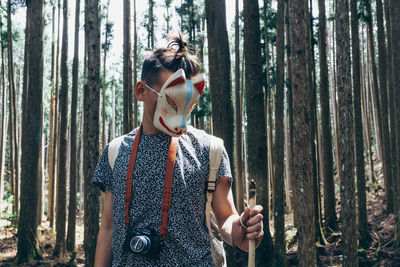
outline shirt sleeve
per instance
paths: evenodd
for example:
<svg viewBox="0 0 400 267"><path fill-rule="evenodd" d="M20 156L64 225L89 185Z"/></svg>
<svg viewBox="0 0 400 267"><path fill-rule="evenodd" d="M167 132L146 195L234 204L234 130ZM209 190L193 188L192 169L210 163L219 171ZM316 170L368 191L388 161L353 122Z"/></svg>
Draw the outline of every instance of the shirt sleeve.
<svg viewBox="0 0 400 267"><path fill-rule="evenodd" d="M92 182L94 184L100 188L103 192L107 190L111 191L111 184L112 186L111 180L113 176L113 172L109 164L108 157L108 145L107 145L102 153L102 154L97 164Z"/></svg>
<svg viewBox="0 0 400 267"><path fill-rule="evenodd" d="M227 153L225 147L224 148L221 161L221 162L218 173L217 183L218 183L219 178L224 177L229 177L229 179L231 184L231 186L233 181L232 176L230 164L230 161Z"/></svg>

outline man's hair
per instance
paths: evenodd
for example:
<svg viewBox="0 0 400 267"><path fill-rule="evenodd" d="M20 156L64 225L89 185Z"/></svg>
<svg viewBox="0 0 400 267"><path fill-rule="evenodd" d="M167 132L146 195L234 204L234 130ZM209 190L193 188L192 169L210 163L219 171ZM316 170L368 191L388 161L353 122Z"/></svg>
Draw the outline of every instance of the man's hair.
<svg viewBox="0 0 400 267"><path fill-rule="evenodd" d="M200 71L200 67L198 60L196 56L190 54L187 50L188 43L184 39L181 33L179 31L178 35L170 35L166 37L169 42L167 48L159 48L153 51L149 56L145 58L142 68L141 79L147 82L151 86L159 83L159 76L160 72L167 70L174 72L180 69L183 69L187 78L191 78L197 75Z"/></svg>

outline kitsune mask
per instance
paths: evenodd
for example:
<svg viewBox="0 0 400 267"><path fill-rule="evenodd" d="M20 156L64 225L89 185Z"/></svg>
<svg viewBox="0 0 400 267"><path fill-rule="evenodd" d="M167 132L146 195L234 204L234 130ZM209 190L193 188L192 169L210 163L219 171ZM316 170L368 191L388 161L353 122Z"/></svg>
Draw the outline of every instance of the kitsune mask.
<svg viewBox="0 0 400 267"><path fill-rule="evenodd" d="M187 131L187 118L197 103L204 88L205 83L204 74L197 75L193 80L186 78L184 70L180 69L168 78L168 79L163 85L159 93L154 90L150 87L146 85L146 87L154 92L158 95L157 104L153 120L154 126L161 131L173 137L178 137Z"/></svg>

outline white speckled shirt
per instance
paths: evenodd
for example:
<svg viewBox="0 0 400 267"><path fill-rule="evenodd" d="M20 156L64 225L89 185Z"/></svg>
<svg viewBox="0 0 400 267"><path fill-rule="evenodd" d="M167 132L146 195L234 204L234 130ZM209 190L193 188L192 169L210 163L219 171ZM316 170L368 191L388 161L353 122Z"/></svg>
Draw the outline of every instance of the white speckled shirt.
<svg viewBox="0 0 400 267"><path fill-rule="evenodd" d="M168 237L161 245L159 259L151 259L122 250L126 233L124 220L125 216L125 195L126 177L129 160L134 139L139 128L132 131L124 137L112 170L108 161L108 144L104 149L95 171L93 182L103 190L108 190L112 192L113 198L112 262L112 266L214 266L210 250L210 240L205 221L206 187L209 171L209 135L203 131L188 126L188 131L179 138L174 169L171 205L171 209L168 221ZM140 139L134 171L130 209L130 227L137 231L154 229L158 234L162 221L162 215L161 211L166 161L168 152L170 136L166 135L148 135L142 133ZM218 177L232 177L230 167L229 159L224 149Z"/></svg>

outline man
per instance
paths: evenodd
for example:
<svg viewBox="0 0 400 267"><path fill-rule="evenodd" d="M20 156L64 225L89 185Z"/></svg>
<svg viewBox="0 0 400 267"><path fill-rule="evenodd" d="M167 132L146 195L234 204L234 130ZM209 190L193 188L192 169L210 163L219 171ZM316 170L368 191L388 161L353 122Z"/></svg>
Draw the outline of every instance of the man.
<svg viewBox="0 0 400 267"><path fill-rule="evenodd" d="M204 87L204 78L199 74L200 68L195 58L186 52L187 45L180 35L171 38L168 47L155 50L143 63L141 80L136 84L135 91L136 98L144 103L144 107L141 127L120 138L115 162L110 166L109 158L110 148L115 147L114 140L105 148L97 166L93 180L105 193L105 198L96 251L95 266L164 266L214 266L210 250L210 237L205 221L206 185L209 172L209 158L210 136L204 132L186 125L186 119L197 102ZM235 208L231 188L231 173L228 155L224 149L218 175L217 184L213 197L212 208L222 236L225 242L247 252L249 239L256 239L256 245L260 244L263 234L261 206L256 206L251 212L247 207L240 217Z"/></svg>

